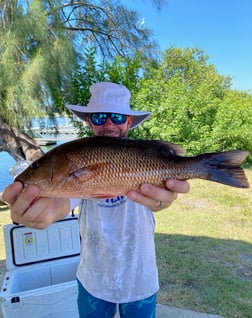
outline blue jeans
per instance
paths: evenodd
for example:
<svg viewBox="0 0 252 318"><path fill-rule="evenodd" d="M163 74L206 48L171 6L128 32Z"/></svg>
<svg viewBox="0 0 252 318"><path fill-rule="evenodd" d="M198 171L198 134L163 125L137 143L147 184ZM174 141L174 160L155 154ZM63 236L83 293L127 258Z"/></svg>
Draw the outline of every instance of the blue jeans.
<svg viewBox="0 0 252 318"><path fill-rule="evenodd" d="M79 318L112 318L115 316L117 308L117 304L109 302L96 298L87 292L87 291L77 279L78 285L78 300ZM145 299L137 301L126 303L119 304L119 308L120 318L155 318L156 300L156 293L154 295Z"/></svg>

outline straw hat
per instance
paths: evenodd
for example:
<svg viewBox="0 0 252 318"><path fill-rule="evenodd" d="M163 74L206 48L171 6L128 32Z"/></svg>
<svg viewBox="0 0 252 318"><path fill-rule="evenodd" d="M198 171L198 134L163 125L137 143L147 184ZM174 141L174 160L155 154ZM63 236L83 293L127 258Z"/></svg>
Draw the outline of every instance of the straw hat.
<svg viewBox="0 0 252 318"><path fill-rule="evenodd" d="M135 111L130 108L129 102L131 94L129 90L125 86L109 82L100 82L94 84L90 87L91 97L89 102L87 106L73 105L66 105L67 108L73 112L76 116L85 121L87 121L88 115L91 113L116 113L134 116L130 130L136 127L147 119L151 114L151 112Z"/></svg>

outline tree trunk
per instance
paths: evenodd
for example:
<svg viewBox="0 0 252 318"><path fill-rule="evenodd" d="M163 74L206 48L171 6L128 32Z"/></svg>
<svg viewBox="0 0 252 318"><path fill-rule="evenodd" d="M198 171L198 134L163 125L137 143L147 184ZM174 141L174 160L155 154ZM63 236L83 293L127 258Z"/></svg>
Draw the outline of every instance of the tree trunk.
<svg viewBox="0 0 252 318"><path fill-rule="evenodd" d="M13 127L11 127L6 124L2 124L0 127L0 151L6 151L17 161L26 160L29 164L41 157L44 153L38 144L30 137L26 134Z"/></svg>

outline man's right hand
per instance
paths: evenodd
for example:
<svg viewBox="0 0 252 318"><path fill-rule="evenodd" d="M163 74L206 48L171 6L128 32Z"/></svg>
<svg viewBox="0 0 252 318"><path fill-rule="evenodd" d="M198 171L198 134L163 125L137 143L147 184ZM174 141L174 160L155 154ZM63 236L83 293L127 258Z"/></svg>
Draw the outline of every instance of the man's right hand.
<svg viewBox="0 0 252 318"><path fill-rule="evenodd" d="M31 185L24 187L21 182L15 182L5 188L2 195L2 199L9 205L11 213L12 220L16 223L22 224L28 227L36 228L41 229L48 227L52 223L67 216L70 210L70 204L68 199L57 198L39 197L40 191L39 187L35 185Z"/></svg>

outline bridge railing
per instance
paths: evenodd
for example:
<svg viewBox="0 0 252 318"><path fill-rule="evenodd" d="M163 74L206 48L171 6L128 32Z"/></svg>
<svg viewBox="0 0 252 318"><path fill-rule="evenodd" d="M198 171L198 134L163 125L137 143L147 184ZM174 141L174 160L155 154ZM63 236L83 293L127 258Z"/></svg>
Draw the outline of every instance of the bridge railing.
<svg viewBox="0 0 252 318"><path fill-rule="evenodd" d="M38 127L33 127L26 131L31 137L36 138L43 138L47 140L53 140L57 141L62 140L67 140L74 139L78 138L78 136L76 128L70 125L68 126L48 127L44 128Z"/></svg>

